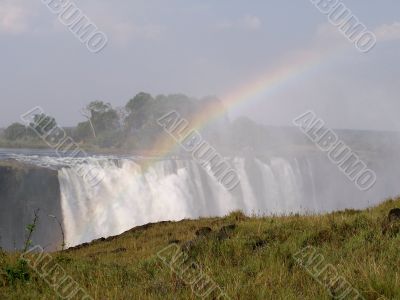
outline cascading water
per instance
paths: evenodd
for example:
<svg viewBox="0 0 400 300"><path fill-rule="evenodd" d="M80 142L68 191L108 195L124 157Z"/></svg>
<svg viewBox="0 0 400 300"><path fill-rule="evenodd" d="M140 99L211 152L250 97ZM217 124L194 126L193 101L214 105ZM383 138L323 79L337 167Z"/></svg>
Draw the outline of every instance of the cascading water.
<svg viewBox="0 0 400 300"><path fill-rule="evenodd" d="M14 197L14 186L6 193L3 207L8 207L7 203L20 199L21 208L26 206L24 214L27 224L31 217L28 213L38 208L45 212L42 218L43 224L52 224L53 220L48 220L48 214L56 214L62 218L67 246L73 246L99 238L119 234L133 227L152 222L214 216L223 216L234 210L240 210L250 215L282 215L296 213L318 213L351 208L361 209L378 203L386 198L398 195L397 175L400 169L399 163L392 157L369 153L364 158L377 175L377 182L371 190L361 192L323 153L316 151L304 151L291 155L281 156L237 157L228 160L240 179L239 185L233 191L228 191L206 170L195 161L190 159L159 159L144 170L143 165L148 165L148 161L142 157L95 156L84 158L58 157L47 155L10 154L5 159L16 160L27 166L36 165L41 170L51 169L35 181L30 177L25 179L32 184L19 186L19 194ZM103 174L102 181L94 186L81 177L82 169L90 170L94 165L99 166ZM3 213L3 239L9 248L15 237L5 234L13 222L5 217L22 214L21 210L8 208L8 213ZM60 236L59 229L42 225L51 231L52 238L43 242L55 244L54 236ZM10 178L9 169L3 169L4 179ZM33 167L30 174L36 172L37 167ZM47 190L42 189L48 182L49 186ZM38 200L24 202L33 197ZM42 237L50 234L37 233Z"/></svg>
<svg viewBox="0 0 400 300"><path fill-rule="evenodd" d="M234 210L243 210L246 214L267 215L277 215L295 213L315 213L346 208L361 208L371 204L364 200L374 201L374 194L363 194L342 174L321 157L310 160L306 158L292 158L272 157L264 161L257 158L234 158L232 163L240 178L240 185L230 193L193 160L159 160L143 171L140 162L129 159L117 159L102 160L101 165L105 173L104 179L93 188L84 182L73 167L64 167L59 170L59 178L61 194L61 204L67 244L72 246L98 238L119 234L135 226L166 220L177 220L210 216L223 216ZM319 176L329 174L325 179L325 184L319 183ZM338 188L329 186L329 182L340 187L340 192L334 191ZM90 161L85 167L90 169Z"/></svg>
<svg viewBox="0 0 400 300"><path fill-rule="evenodd" d="M226 214L232 209L238 208L231 194L211 178L192 161L175 161L169 160L157 162L144 173L139 164L131 160L122 160L117 163L111 162L102 165L107 175L96 187L89 187L73 168L62 168L59 172L61 195L61 202L67 241L69 245L75 245L98 237L118 234L135 226L163 220L178 220L186 218L196 218L201 216L218 215Z"/></svg>

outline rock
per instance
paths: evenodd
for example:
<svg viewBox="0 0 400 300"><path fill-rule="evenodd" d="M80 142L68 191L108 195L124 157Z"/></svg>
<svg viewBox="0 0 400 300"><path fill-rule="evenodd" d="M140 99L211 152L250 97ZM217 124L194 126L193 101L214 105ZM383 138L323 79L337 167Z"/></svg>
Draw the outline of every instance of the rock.
<svg viewBox="0 0 400 300"><path fill-rule="evenodd" d="M400 233L400 222L387 222L383 225L383 229L382 231L383 235L387 235L392 238L397 237Z"/></svg>
<svg viewBox="0 0 400 300"><path fill-rule="evenodd" d="M390 211L388 217L390 222L397 221L395 220L400 220L400 208L395 208L391 210Z"/></svg>
<svg viewBox="0 0 400 300"><path fill-rule="evenodd" d="M200 237L202 236L206 236L212 232L212 229L208 227L203 227L199 229L195 232L196 236Z"/></svg>
<svg viewBox="0 0 400 300"><path fill-rule="evenodd" d="M252 242L252 247L253 251L254 251L261 248L265 247L267 245L267 241L265 240L260 239L256 240L253 244Z"/></svg>
<svg viewBox="0 0 400 300"><path fill-rule="evenodd" d="M57 251L59 246L62 242L59 226L55 226L54 218L48 217L49 214L56 216L58 220L62 220L62 214L60 194L60 185L57 171L11 160L0 160L0 236L0 244L5 251L12 251L15 249L23 249L25 242L25 238L26 224L30 224L34 218L33 211L38 208L42 210L38 212L39 220L36 225L33 239L35 245L50 245L45 250L50 252Z"/></svg>
<svg viewBox="0 0 400 300"><path fill-rule="evenodd" d="M224 231L219 231L217 235L217 239L220 241L224 240L229 238L229 235Z"/></svg>
<svg viewBox="0 0 400 300"><path fill-rule="evenodd" d="M231 233L236 229L236 225L234 224L230 224L232 225L229 225L221 227L221 228L217 235L217 239L220 240L224 240L229 238Z"/></svg>

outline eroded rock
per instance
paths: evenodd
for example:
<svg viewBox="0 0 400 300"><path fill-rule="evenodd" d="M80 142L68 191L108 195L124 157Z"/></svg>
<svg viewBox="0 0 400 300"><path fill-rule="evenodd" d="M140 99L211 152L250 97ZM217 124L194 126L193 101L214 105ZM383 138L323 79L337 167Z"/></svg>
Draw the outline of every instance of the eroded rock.
<svg viewBox="0 0 400 300"><path fill-rule="evenodd" d="M395 208L391 210L390 211L388 217L390 222L391 222L395 221L400 220L400 208Z"/></svg>

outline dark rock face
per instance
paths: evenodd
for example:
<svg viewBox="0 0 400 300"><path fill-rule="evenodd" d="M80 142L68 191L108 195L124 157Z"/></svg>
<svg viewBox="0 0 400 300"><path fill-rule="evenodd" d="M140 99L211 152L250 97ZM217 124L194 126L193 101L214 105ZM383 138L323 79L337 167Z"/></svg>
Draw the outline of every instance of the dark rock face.
<svg viewBox="0 0 400 300"><path fill-rule="evenodd" d="M38 215L39 219L32 238L33 245L39 245L46 250L54 250L60 247L62 242L61 231L58 224L48 215L54 215L62 222L60 199L60 190L57 171L28 165L12 161L0 161L0 247L6 250L22 249L23 247L26 235L26 226L32 223L34 216L34 211L39 209Z"/></svg>
<svg viewBox="0 0 400 300"><path fill-rule="evenodd" d="M201 236L206 236L212 232L212 229L209 227L203 227L199 229L195 232L196 236L200 237Z"/></svg>
<svg viewBox="0 0 400 300"><path fill-rule="evenodd" d="M390 211L388 217L390 222L398 220L400 220L400 208L395 208L391 210Z"/></svg>

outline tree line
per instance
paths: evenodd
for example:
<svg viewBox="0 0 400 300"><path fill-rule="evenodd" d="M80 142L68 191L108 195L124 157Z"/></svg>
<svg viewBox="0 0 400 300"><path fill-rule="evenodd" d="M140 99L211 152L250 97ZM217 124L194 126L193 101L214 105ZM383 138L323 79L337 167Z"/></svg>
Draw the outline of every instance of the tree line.
<svg viewBox="0 0 400 300"><path fill-rule="evenodd" d="M160 137L168 135L156 121L172 111L178 112L181 117L190 120L206 106L223 106L222 102L217 97L208 97L201 99L192 98L182 94L164 95L153 96L142 91L132 98L122 107L117 108L104 101L92 101L81 110L83 121L72 127L63 128L68 136L88 150L115 149L131 152L152 150ZM274 127L261 125L245 117L240 117L230 122L227 114L223 114L218 118L211 121L201 128L202 137L210 144L221 152L227 154L254 151L260 154L265 154L266 149L273 151L281 151L287 143L302 145L308 144L307 139L295 129ZM39 126L59 125L54 117L45 115L35 115L33 123L28 126L18 123L14 123L9 126L1 133L0 146L34 148L40 144L45 145L35 131L44 133L46 129ZM175 149L175 153L182 154L180 147L170 147ZM171 137L171 145L176 143Z"/></svg>
<svg viewBox="0 0 400 300"><path fill-rule="evenodd" d="M150 94L141 92L128 101L124 107L120 108L115 108L109 103L102 101L92 101L80 111L84 120L75 126L64 129L75 141L84 145L90 145L102 148L128 148L134 150L141 150L151 148L153 142L157 139L160 134L165 134L162 129L157 123L157 119L172 110L179 112L184 117L189 119L205 105L208 101L220 102L216 97L210 97L199 99L191 98L183 94L165 95L161 95L154 97ZM56 125L57 121L54 117L46 115L35 115L33 123L28 126L17 122L12 124L5 129L2 134L2 138L10 142L24 142L25 145L31 143L36 145L40 138L35 131L41 132L45 129L40 127L42 123L48 126L52 124Z"/></svg>

